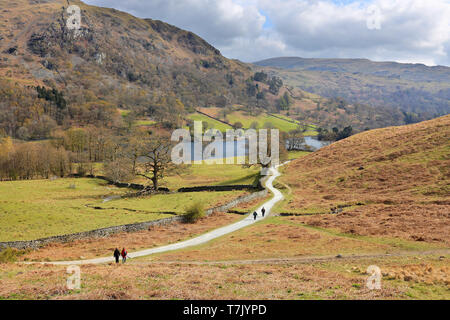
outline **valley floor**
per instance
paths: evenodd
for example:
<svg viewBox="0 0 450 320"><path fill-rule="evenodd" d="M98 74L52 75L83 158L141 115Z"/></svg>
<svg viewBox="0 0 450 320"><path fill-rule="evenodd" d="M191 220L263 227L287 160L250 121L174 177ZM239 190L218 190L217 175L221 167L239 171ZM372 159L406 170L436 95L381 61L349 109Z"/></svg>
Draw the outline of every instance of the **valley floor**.
<svg viewBox="0 0 450 320"><path fill-rule="evenodd" d="M286 199L276 207L269 217L250 226L201 245L129 260L125 265L106 264L81 266L81 290L70 290L66 288L67 271L65 266L12 264L3 264L0 271L0 298L5 299L387 299L439 299L450 300L450 254L448 224L449 204L448 191L448 122L450 118L446 117L434 121L401 128L390 128L358 135L296 160L283 169L285 173L273 186L282 191ZM105 256L99 248L111 250L122 243L128 244L130 253L136 249L181 241L243 218L235 214L225 213L203 219L196 225L182 224L129 235L117 235L108 239L85 241L64 245L57 245L23 255L20 260L25 261L66 260ZM381 290L370 290L367 286L370 265L378 267L381 272ZM231 210L244 213L253 212L265 199ZM385 139L382 149L373 135L381 136Z"/></svg>
<svg viewBox="0 0 450 320"><path fill-rule="evenodd" d="M0 272L0 297L4 299L390 299L450 299L450 272L449 267L450 249L443 243L430 243L396 238L354 235L341 233L337 230L312 227L303 223L301 216L272 216L251 226L203 245L131 260L125 265L106 264L100 265L82 265L81 270L82 286L80 290L68 290L65 285L68 274L64 266L7 264ZM56 254L60 259L75 258L80 251L89 256L103 255L96 248L108 246L112 250L119 243L128 242L133 250L152 240L154 246L184 239L242 218L228 214L218 214L195 225L178 225L130 235L119 235L108 239L53 246L23 256L21 260L53 260ZM382 271L381 290L370 290L366 287L369 276L367 267L377 265ZM256 201L239 210L249 211L257 206Z"/></svg>

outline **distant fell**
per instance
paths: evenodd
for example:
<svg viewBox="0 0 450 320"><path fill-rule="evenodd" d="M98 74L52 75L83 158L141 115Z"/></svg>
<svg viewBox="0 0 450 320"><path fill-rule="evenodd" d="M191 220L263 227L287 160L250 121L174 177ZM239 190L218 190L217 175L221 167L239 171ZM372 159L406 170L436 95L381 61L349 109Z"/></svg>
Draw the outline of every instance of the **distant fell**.
<svg viewBox="0 0 450 320"><path fill-rule="evenodd" d="M414 113L413 117L423 120L434 118L450 113L450 68L443 66L428 67L422 64L405 64L393 62L375 62L365 59L309 59L293 57L276 58L259 61L254 64L256 69L262 68L271 74L281 77L288 85L329 98L343 98L349 102L365 104L375 107L386 107L392 110L397 109L407 113Z"/></svg>
<svg viewBox="0 0 450 320"><path fill-rule="evenodd" d="M385 77L389 77L421 82L424 81L437 81L450 82L450 67L442 66L427 66L423 64L417 64L390 62L377 62L366 59L322 59L291 57L281 57L277 58L273 58L260 61L254 63L255 65L262 66L275 67L287 69L295 69L305 71L324 71L342 73L347 73L364 74Z"/></svg>

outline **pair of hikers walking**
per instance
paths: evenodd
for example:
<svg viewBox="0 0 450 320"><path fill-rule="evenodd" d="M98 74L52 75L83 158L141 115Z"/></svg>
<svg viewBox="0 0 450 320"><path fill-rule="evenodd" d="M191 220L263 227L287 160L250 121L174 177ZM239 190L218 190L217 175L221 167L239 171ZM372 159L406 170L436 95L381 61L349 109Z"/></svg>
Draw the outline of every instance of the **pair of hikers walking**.
<svg viewBox="0 0 450 320"><path fill-rule="evenodd" d="M123 248L121 252L120 252L118 248L116 248L113 254L117 265L119 262L120 257L122 257L122 263L125 263L127 259L128 255L128 254L125 248ZM261 211L263 219L265 217L266 209L263 207ZM252 214L254 215L254 220L257 220L257 217L258 215L256 211Z"/></svg>
<svg viewBox="0 0 450 320"><path fill-rule="evenodd" d="M263 219L265 217L266 209L263 207L261 211ZM258 213L256 211L253 213L254 219L255 220L257 220Z"/></svg>
<svg viewBox="0 0 450 320"><path fill-rule="evenodd" d="M117 264L119 263L119 260L121 256L122 258L122 263L125 263L127 259L128 255L128 254L125 248L122 249L122 251L119 251L119 250L117 247L114 252L114 257Z"/></svg>

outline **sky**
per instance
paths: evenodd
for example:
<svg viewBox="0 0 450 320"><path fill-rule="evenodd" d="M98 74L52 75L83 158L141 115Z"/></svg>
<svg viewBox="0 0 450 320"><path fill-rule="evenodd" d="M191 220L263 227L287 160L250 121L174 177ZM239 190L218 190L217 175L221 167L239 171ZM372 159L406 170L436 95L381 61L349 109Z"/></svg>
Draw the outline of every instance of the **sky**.
<svg viewBox="0 0 450 320"><path fill-rule="evenodd" d="M428 65L443 65L450 66L450 0L125 0L85 0L87 4L116 8L142 18L157 19L196 33L221 51L224 56L248 62L253 62L273 57L294 56L309 58L365 58L377 61L394 61L408 63L422 63Z"/></svg>

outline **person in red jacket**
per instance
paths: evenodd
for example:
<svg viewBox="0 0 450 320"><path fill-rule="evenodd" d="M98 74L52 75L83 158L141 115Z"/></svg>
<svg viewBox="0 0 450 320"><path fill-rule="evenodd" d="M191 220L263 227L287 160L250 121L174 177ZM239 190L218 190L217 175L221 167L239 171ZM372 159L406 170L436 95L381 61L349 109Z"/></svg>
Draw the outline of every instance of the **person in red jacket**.
<svg viewBox="0 0 450 320"><path fill-rule="evenodd" d="M128 253L127 252L125 248L124 247L121 253L122 258L122 262L124 263L126 262Z"/></svg>

